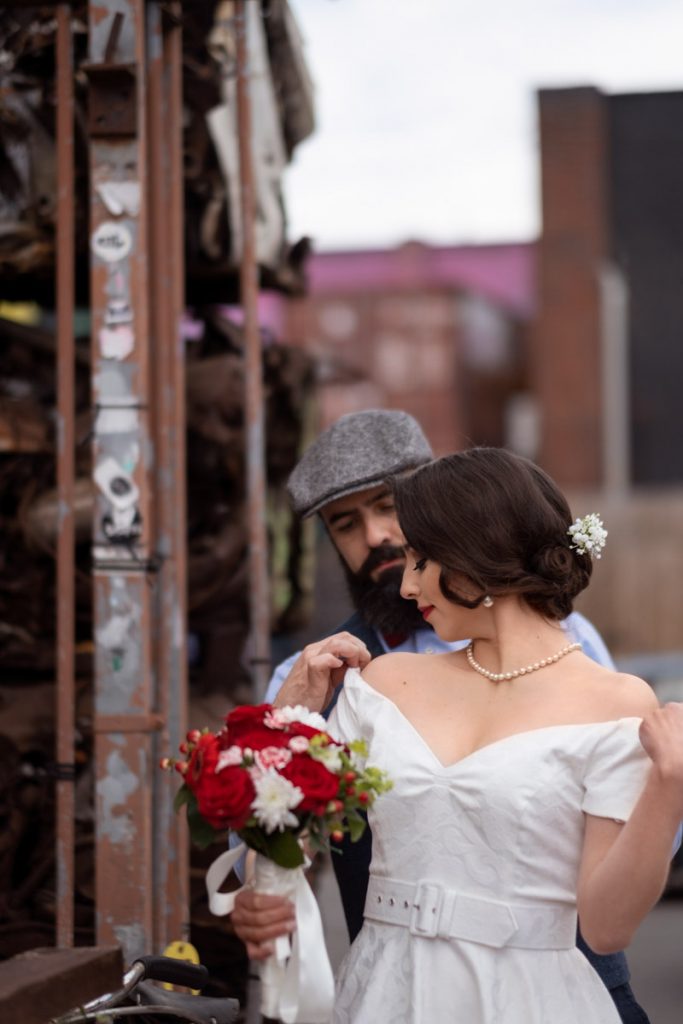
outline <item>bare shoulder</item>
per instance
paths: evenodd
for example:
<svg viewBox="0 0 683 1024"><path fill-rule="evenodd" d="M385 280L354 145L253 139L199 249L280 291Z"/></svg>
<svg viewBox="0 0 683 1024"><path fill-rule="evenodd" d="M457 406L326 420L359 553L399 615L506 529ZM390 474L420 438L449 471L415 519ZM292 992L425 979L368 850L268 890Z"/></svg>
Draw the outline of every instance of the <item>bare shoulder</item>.
<svg viewBox="0 0 683 1024"><path fill-rule="evenodd" d="M362 670L362 678L372 687L383 693L390 693L396 684L405 678L407 674L413 675L430 655L402 652L381 655L371 660Z"/></svg>
<svg viewBox="0 0 683 1024"><path fill-rule="evenodd" d="M601 697L609 706L614 717L643 717L659 705L657 697L649 684L644 680L635 676L610 670L603 670L601 682L602 690Z"/></svg>

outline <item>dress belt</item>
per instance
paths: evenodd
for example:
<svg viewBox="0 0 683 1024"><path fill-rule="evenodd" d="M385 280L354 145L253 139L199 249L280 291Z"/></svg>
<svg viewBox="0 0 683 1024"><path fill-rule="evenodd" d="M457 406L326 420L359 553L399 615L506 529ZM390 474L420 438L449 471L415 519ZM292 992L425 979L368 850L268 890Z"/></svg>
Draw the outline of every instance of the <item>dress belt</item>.
<svg viewBox="0 0 683 1024"><path fill-rule="evenodd" d="M455 938L498 948L506 946L530 949L568 949L576 946L577 913L574 907L560 904L517 905L469 895L428 880L412 883L371 875L364 910L365 918L409 928L411 934L423 937Z"/></svg>

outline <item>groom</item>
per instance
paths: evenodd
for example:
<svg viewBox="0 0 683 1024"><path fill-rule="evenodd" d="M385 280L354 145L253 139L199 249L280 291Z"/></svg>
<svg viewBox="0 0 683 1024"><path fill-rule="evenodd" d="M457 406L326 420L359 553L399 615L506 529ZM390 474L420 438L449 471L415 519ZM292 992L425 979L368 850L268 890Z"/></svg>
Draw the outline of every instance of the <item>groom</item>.
<svg viewBox="0 0 683 1024"><path fill-rule="evenodd" d="M323 701L328 710L336 699L336 690L348 666L362 667L372 658L390 650L433 653L457 649L468 643L449 644L441 640L424 621L413 602L404 601L399 592L404 564L403 539L385 480L389 475L414 468L434 457L419 424L404 411L370 410L344 416L316 439L292 473L287 486L294 511L304 518L318 513L340 557L356 612L334 634L291 656L276 669L264 699L281 706ZM295 927L290 903L245 889L237 898L232 918L235 930L255 959L266 954L258 946ZM362 925L371 854L370 829L358 843L344 842L341 854L332 857L351 941ZM600 957L588 949L579 935L578 943L610 992L624 1024L648 1024L648 1017L637 1003L629 983L629 969L623 953ZM612 661L599 634L583 616L574 612L563 624L570 640L580 640L585 654L612 668Z"/></svg>

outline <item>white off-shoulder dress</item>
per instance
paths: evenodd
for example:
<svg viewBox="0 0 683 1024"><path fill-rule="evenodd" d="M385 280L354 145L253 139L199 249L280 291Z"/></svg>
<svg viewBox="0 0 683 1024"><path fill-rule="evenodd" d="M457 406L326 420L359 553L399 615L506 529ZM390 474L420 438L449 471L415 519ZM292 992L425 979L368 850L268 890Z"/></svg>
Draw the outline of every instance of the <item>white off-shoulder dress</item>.
<svg viewBox="0 0 683 1024"><path fill-rule="evenodd" d="M330 733L345 741L363 736L369 744L369 762L388 771L395 785L368 813L374 842L364 926L340 967L334 1024L619 1024L619 1016L608 992L583 954L576 949L576 890L586 813L626 821L643 787L650 762L638 739L639 718L537 728L496 741L450 765L443 765L395 704L366 683L357 669L350 669L329 723Z"/></svg>

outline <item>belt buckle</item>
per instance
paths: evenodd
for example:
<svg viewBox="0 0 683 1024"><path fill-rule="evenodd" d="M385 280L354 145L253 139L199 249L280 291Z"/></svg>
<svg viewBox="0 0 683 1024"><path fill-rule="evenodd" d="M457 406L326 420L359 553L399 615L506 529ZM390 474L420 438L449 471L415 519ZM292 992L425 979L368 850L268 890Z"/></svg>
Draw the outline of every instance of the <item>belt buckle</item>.
<svg viewBox="0 0 683 1024"><path fill-rule="evenodd" d="M439 883L422 881L416 885L410 915L409 930L412 935L431 938L436 937L438 933L444 894L443 888Z"/></svg>

